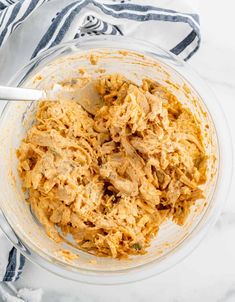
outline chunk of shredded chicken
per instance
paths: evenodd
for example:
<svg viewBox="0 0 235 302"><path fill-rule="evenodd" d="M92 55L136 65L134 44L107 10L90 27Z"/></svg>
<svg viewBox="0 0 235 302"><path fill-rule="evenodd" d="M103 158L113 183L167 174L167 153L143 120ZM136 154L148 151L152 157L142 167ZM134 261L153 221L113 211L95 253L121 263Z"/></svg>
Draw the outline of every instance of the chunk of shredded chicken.
<svg viewBox="0 0 235 302"><path fill-rule="evenodd" d="M57 102L41 101L38 107L35 124L28 131L17 152L19 163L18 171L23 183L23 188L28 191L28 200L37 218L45 228L48 235L58 243L71 233L78 248L99 256L110 256L114 258L126 257L131 254L143 254L158 231L160 226L166 219L170 219L179 225L183 225L195 201L204 197L199 186L206 182L206 169L207 161L198 122L190 111L182 107L176 97L165 88L151 80L144 79L140 88L118 74L102 76L97 83L97 90L105 104L94 116L90 115L76 101L61 101Z"/></svg>

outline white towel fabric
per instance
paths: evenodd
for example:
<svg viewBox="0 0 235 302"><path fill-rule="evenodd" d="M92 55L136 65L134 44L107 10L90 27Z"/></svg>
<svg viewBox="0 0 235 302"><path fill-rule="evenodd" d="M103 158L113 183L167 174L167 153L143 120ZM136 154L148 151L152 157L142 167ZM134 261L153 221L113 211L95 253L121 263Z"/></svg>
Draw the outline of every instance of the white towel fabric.
<svg viewBox="0 0 235 302"><path fill-rule="evenodd" d="M84 36L101 35L123 35L149 41L171 51L186 61L198 50L200 43L200 34L199 17L191 9L184 0L108 0L104 1L100 0L0 0L0 64L1 68L0 79L1 84L7 83L14 73L32 58L38 56L43 51L57 44L76 38L80 39ZM9 282L16 281L23 269L25 258L4 238L0 235L0 281ZM3 282L0 286L0 295L4 301L40 301L41 293L28 292L27 297L22 297L21 292L17 292L11 284L11 293L6 293L7 287Z"/></svg>
<svg viewBox="0 0 235 302"><path fill-rule="evenodd" d="M177 55L186 60L196 52L200 44L200 37L199 20L198 15L194 13L185 0L110 0L106 1L98 0L14 0L0 0L0 9L9 3L15 3L8 6L0 12L0 62L1 70L5 71L0 73L0 83L6 83L18 69L27 63L32 56L38 55L41 51L59 43L84 36L88 36L100 34L116 34L128 36L149 41L157 44L166 49L171 50Z"/></svg>

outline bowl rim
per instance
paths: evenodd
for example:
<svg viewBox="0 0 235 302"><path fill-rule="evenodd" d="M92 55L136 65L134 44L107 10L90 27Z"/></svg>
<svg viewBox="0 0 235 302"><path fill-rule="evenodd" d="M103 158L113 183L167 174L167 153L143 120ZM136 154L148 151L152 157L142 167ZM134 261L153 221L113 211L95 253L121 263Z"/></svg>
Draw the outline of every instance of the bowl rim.
<svg viewBox="0 0 235 302"><path fill-rule="evenodd" d="M118 284L138 281L162 272L168 269L186 257L199 243L205 235L210 227L214 224L222 209L222 203L218 203L212 208L209 214L206 211L203 216L191 232L178 244L170 251L165 255L174 254L173 256L158 263L154 266L154 260L136 267L131 268L114 272L85 270L75 271L68 270L60 264L60 268L56 263L50 262L45 256L44 258L34 250L30 248L24 243L20 243L21 240L11 227L5 215L0 221L0 225L6 235L17 249L27 258L34 263L60 276L86 283L99 284ZM182 67L187 67L197 78L208 92L207 87L196 73L189 65L173 54L156 45L152 44L148 42L131 38L115 36L100 36L98 37L93 37L73 40L53 47L43 52L37 57L32 60L17 72L10 82L11 83L30 66L33 66L38 62L52 53L67 47L75 46L80 49L85 50L81 47L86 47L98 43L107 44L106 48L103 44L102 47L96 46L96 49L102 48L119 49L125 49L136 52L141 52L141 50L132 48L108 46L109 42L122 43L124 42L145 47L150 50L142 52L153 59L158 59L152 56L152 51L160 51L168 57L173 59ZM226 168L226 181L223 179L223 185L226 196L228 195L232 177L232 166L231 161L233 157L232 151L231 136L225 117L221 108L214 95L210 93L214 99L217 117L212 116L212 120L214 125L218 141L219 155L218 173L217 182L214 194L218 191L218 183L221 183L221 176ZM10 101L5 106L0 116L0 125L10 109ZM210 115L211 113L200 94L191 82L186 79L201 99L207 108ZM214 121L215 118L221 122L219 128ZM223 128L227 130L225 135L219 130ZM209 216L203 225L202 221L205 220L206 212ZM228 157L224 156L226 149L230 154ZM230 157L230 164L226 163ZM180 73L181 77L184 76Z"/></svg>

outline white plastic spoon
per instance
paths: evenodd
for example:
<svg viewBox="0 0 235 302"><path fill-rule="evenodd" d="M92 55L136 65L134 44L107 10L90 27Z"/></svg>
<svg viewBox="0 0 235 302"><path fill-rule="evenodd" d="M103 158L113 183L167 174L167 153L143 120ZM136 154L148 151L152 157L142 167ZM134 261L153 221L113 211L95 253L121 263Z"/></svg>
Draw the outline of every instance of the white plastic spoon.
<svg viewBox="0 0 235 302"><path fill-rule="evenodd" d="M69 89L57 84L54 86L53 90L48 91L44 90L15 87L0 86L0 100L17 101L33 101L46 100L50 101L67 100L73 100L80 104L86 111L94 115L97 111L99 109L104 105L102 100L97 92L95 88L94 81L88 82L88 84L81 88L71 88Z"/></svg>

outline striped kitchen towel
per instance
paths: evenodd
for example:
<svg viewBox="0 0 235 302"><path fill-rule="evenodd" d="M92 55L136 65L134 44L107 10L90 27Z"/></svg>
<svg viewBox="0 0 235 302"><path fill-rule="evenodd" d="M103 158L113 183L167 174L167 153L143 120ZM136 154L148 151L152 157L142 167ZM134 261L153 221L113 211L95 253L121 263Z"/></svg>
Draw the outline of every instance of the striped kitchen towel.
<svg viewBox="0 0 235 302"><path fill-rule="evenodd" d="M60 43L77 38L86 37L96 35L123 35L149 41L171 51L186 61L198 50L200 43L200 31L199 18L188 5L186 0L90 0L0 0L0 62L1 70L5 71L0 73L0 83L5 85L13 75L32 58L38 56L42 51Z"/></svg>
<svg viewBox="0 0 235 302"><path fill-rule="evenodd" d="M111 0L104 1L99 0L0 0L0 65L1 69L0 78L0 84L7 83L14 73L31 59L39 55L45 50L55 45L75 38L80 39L84 37L98 35L123 35L149 41L169 50L184 60L188 60L198 49L200 45L200 34L199 17L191 9L184 0ZM10 282L16 281L22 271L25 260L21 254L7 242L0 238L0 281ZM0 295L2 290L0 286Z"/></svg>

